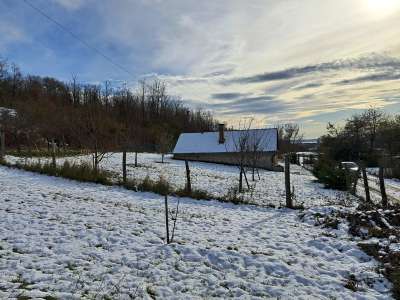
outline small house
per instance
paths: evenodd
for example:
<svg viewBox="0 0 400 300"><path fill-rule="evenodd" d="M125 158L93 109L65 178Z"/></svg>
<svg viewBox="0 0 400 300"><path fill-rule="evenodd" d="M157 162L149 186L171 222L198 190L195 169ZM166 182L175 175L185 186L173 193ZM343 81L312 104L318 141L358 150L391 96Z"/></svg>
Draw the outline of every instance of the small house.
<svg viewBox="0 0 400 300"><path fill-rule="evenodd" d="M278 149L278 133L276 128L264 129L234 130L225 130L224 124L220 124L217 132L187 133L182 133L179 138L173 151L173 159L193 161L238 165L240 161L243 161L245 166L260 168L271 170L281 170L276 164L276 157Z"/></svg>

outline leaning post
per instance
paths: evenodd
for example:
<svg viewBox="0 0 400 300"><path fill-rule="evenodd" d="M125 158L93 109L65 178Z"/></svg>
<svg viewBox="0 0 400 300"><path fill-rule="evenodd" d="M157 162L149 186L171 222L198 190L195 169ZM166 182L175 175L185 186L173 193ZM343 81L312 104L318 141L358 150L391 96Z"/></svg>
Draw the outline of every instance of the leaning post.
<svg viewBox="0 0 400 300"><path fill-rule="evenodd" d="M367 203L369 203L371 202L370 193L369 187L367 174L366 169L364 164L363 163L361 168L362 170L363 178L365 193L365 199Z"/></svg>
<svg viewBox="0 0 400 300"><path fill-rule="evenodd" d="M380 188L382 200L382 205L383 207L387 207L388 205L388 201L385 187L384 176L384 168L380 166L379 169L379 178Z"/></svg>

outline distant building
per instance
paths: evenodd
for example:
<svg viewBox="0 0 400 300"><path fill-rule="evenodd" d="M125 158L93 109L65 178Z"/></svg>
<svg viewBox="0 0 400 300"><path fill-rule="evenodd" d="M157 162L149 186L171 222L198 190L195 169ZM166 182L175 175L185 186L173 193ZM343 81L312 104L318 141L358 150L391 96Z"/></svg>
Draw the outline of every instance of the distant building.
<svg viewBox="0 0 400 300"><path fill-rule="evenodd" d="M319 139L302 139L300 142L300 143L304 150L309 151L318 151L320 142Z"/></svg>
<svg viewBox="0 0 400 300"><path fill-rule="evenodd" d="M223 124L220 124L218 132L190 133L185 133L181 134L173 151L173 155L174 159L194 161L217 163L234 165L238 164L240 152L236 145L242 135L246 133L249 138L249 144L256 140L260 141L257 153L258 159L255 167L271 170L281 170L280 166L276 166L276 157L278 149L278 133L276 128L270 129L255 129L244 131L239 130L231 131L226 131ZM248 157L246 165L250 165L252 154L253 153L249 152L245 154Z"/></svg>

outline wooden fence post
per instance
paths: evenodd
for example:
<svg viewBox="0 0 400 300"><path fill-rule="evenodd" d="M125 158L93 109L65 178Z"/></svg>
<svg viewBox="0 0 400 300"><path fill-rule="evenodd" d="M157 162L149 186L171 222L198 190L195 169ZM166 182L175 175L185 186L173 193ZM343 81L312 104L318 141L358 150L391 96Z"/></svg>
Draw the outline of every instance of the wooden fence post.
<svg viewBox="0 0 400 300"><path fill-rule="evenodd" d="M363 164L361 168L362 170L363 178L365 193L365 198L366 202L370 203L371 201L369 187L368 183L368 179L366 169L364 165Z"/></svg>
<svg viewBox="0 0 400 300"><path fill-rule="evenodd" d="M0 129L0 158L4 158L5 154L5 133L4 131Z"/></svg>
<svg viewBox="0 0 400 300"><path fill-rule="evenodd" d="M285 181L286 199L286 207L291 208L293 208L292 198L290 180L290 158L288 154L286 154L285 157Z"/></svg>
<svg viewBox="0 0 400 300"><path fill-rule="evenodd" d="M138 165L138 153L139 152L135 151L135 167L139 166Z"/></svg>
<svg viewBox="0 0 400 300"><path fill-rule="evenodd" d="M388 201L386 192L385 188L384 175L384 169L383 167L379 167L379 178L380 188L382 200L382 205L383 207L387 207L388 205Z"/></svg>
<svg viewBox="0 0 400 300"><path fill-rule="evenodd" d="M165 214L166 230L166 240L168 245L170 243L169 234L169 219L168 212L169 214L168 207L168 197L169 196L165 195Z"/></svg>
<svg viewBox="0 0 400 300"><path fill-rule="evenodd" d="M354 173L354 178L353 185L351 191L351 193L355 196L356 196L357 190L357 186L359 175L359 171L358 171Z"/></svg>
<svg viewBox="0 0 400 300"><path fill-rule="evenodd" d="M239 193L241 193L243 188L242 189L243 183L243 179L242 170L243 170L242 166L240 166L240 170L239 183Z"/></svg>
<svg viewBox="0 0 400 300"><path fill-rule="evenodd" d="M242 172L246 182L248 190L249 188L250 190L250 187L247 177L245 169L243 167L243 171Z"/></svg>
<svg viewBox="0 0 400 300"><path fill-rule="evenodd" d="M126 161L126 157L127 153L125 149L123 149L122 158L122 167L123 179L123 183L126 184L127 180L127 174Z"/></svg>
<svg viewBox="0 0 400 300"><path fill-rule="evenodd" d="M55 168L56 166L56 144L54 140L52 142L52 167Z"/></svg>
<svg viewBox="0 0 400 300"><path fill-rule="evenodd" d="M186 174L186 193L187 191L188 195L190 195L192 190L191 188L191 184L190 171L189 164L187 160L185 160Z"/></svg>

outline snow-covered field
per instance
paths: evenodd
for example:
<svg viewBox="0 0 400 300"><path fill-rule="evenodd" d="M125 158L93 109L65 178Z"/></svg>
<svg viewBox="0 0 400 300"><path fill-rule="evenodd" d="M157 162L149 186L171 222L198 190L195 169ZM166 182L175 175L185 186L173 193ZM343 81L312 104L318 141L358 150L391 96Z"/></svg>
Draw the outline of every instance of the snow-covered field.
<svg viewBox="0 0 400 300"><path fill-rule="evenodd" d="M127 166L128 177L142 180L147 176L154 180L158 180L161 175L176 188L184 188L186 178L185 171L185 166L183 161L174 160L169 156L166 157L164 164L160 163L162 157L158 154L140 153L138 156L139 167L134 167L134 153L129 153L127 157L128 168ZM294 191L296 206L301 204L307 207L347 203L355 200L347 193L337 191L324 189L322 185L314 183L315 177L309 172L298 166L293 165L291 169L291 180ZM190 164L192 185L193 189L201 189L216 197L222 197L226 195L230 189L237 187L239 175L238 168L234 166L221 165L208 163L192 162ZM260 170L260 179L252 183L250 171L247 173L250 185L254 186L253 192L249 192L244 195L247 202L265 206L270 205L280 206L284 204L285 199L284 172L275 172ZM101 167L112 172L118 176L122 176L121 166L122 158L121 152L107 156L101 163ZM62 164L64 160L75 161L82 161L91 162L91 156L81 156L68 158L58 159L58 164ZM37 158L31 159L19 158L8 156L5 158L10 162L14 163L17 161L24 162L37 161ZM43 157L42 162L47 161Z"/></svg>
<svg viewBox="0 0 400 300"><path fill-rule="evenodd" d="M213 299L237 298L242 299L390 299L390 284L375 272L377 263L361 251L347 234L347 228L343 225L337 230L328 230L300 220L298 211L242 205L238 206L214 201L198 201L181 198L180 215L174 244L164 245L164 207L161 197L150 193L137 193L116 187L86 184L0 167L0 298L5 299L29 296L36 299L47 296L52 296L62 299L100 298L106 294L112 299L130 299L129 295L142 299ZM350 275L354 275L360 281L356 293L344 287ZM268 190L280 190L271 179ZM170 162L171 174L181 163ZM311 192L313 183L304 180L306 185L305 189ZM223 167L221 173L215 174L229 174L231 169ZM170 198L170 207L174 206L176 199ZM270 178L280 177L279 173Z"/></svg>

